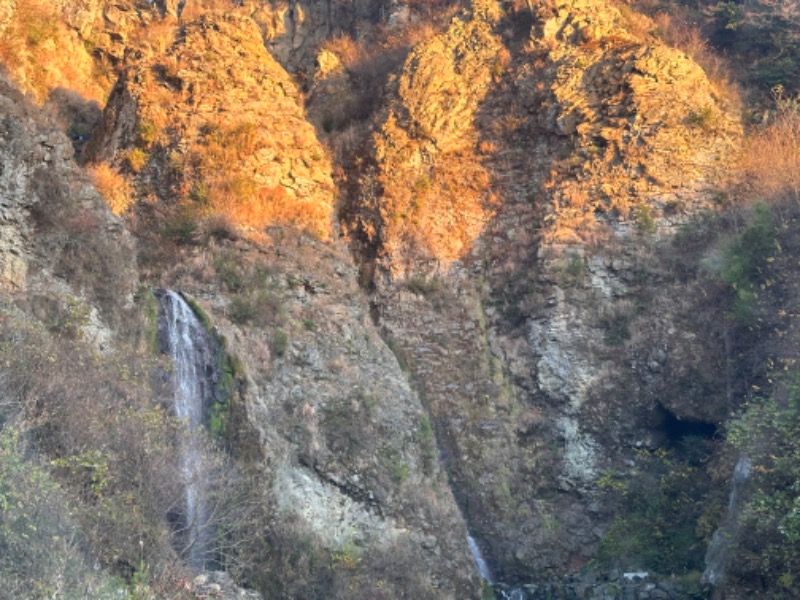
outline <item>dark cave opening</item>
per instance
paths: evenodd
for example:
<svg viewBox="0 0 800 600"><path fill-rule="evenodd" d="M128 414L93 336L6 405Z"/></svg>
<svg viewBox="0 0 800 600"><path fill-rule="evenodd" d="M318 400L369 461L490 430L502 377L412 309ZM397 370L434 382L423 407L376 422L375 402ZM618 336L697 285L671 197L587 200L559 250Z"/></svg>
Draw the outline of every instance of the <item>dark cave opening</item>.
<svg viewBox="0 0 800 600"><path fill-rule="evenodd" d="M658 416L657 430L663 437L664 446L679 458L694 464L702 462L711 453L713 441L717 438L718 428L716 424L705 421L681 418L660 403L656 409Z"/></svg>

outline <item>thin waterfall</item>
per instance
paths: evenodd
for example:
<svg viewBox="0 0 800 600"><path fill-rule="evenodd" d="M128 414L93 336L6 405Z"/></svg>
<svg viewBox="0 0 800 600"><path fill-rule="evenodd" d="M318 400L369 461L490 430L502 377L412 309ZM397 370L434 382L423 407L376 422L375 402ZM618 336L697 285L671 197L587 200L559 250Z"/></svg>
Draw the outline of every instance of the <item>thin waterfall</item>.
<svg viewBox="0 0 800 600"><path fill-rule="evenodd" d="M475 539L469 534L467 538L469 549L478 571L481 578L486 581L489 585L493 585L494 581L490 570Z"/></svg>
<svg viewBox="0 0 800 600"><path fill-rule="evenodd" d="M727 565L739 531L739 514L741 506L743 492L750 477L752 464L748 456L741 456L737 462L733 473L726 519L720 528L715 531L706 553L705 558L706 568L702 576L703 582L716 586L723 581Z"/></svg>
<svg viewBox="0 0 800 600"><path fill-rule="evenodd" d="M206 411L213 401L216 360L210 336L191 308L179 294L168 290L160 293L159 338L160 351L172 358L173 368L171 375L175 416L185 424L186 431L180 442L180 467L184 488L184 505L180 515L179 549L185 557L190 567L196 570L203 570L209 561L213 548L213 533L210 524L210 513L207 501L208 479L204 470L203 447L204 432L203 424Z"/></svg>

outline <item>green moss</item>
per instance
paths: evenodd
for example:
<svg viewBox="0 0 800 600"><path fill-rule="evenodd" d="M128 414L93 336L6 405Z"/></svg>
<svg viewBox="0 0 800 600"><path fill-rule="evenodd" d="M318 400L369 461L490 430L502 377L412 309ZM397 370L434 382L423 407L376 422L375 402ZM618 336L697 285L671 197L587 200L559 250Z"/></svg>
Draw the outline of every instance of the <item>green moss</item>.
<svg viewBox="0 0 800 600"><path fill-rule="evenodd" d="M143 308L146 325L144 334L148 352L153 355L158 355L159 351L158 344L158 300L155 295L152 288L146 287L142 287L136 295L135 299Z"/></svg>
<svg viewBox="0 0 800 600"><path fill-rule="evenodd" d="M206 329L210 333L212 334L213 326L210 318L195 300L186 294L181 293L181 296L189 306Z"/></svg>

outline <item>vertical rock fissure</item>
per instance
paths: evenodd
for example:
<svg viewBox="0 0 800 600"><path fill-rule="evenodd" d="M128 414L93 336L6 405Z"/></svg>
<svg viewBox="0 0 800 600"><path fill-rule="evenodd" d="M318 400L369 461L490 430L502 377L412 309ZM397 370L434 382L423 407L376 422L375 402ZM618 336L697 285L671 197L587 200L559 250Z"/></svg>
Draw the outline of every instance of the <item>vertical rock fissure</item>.
<svg viewBox="0 0 800 600"><path fill-rule="evenodd" d="M172 359L173 368L170 374L173 394L173 406L175 415L185 426L184 435L180 441L180 472L183 479L184 501L177 528L179 550L193 570L201 570L206 567L213 551L213 533L210 522L210 512L207 501L209 484L204 462L203 448L205 415L214 400L215 353L209 333L184 299L177 293L168 290L159 293L159 350Z"/></svg>

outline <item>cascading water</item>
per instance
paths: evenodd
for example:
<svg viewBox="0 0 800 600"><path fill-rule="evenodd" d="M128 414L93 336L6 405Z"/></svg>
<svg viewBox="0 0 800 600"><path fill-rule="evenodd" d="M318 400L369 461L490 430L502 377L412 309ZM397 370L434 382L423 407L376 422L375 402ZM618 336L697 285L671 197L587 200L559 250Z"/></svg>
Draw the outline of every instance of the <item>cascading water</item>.
<svg viewBox="0 0 800 600"><path fill-rule="evenodd" d="M494 585L494 581L490 570L475 539L469 534L467 538L469 549L479 573L480 577L490 585Z"/></svg>
<svg viewBox="0 0 800 600"><path fill-rule="evenodd" d="M205 568L212 550L213 534L209 525L209 510L206 498L208 487L207 475L204 470L203 449L203 422L206 411L214 399L214 376L216 365L215 355L209 334L190 307L179 294L168 290L160 293L159 336L160 350L172 359L173 369L171 373L175 416L186 424L186 434L180 445L180 467L185 493L183 511L180 516L180 538L181 550L192 569L201 570Z"/></svg>
<svg viewBox="0 0 800 600"><path fill-rule="evenodd" d="M742 494L750 477L752 464L750 458L742 455L738 460L733 473L726 519L724 523L714 534L705 556L706 568L702 577L703 582L715 586L722 582L729 557L737 536L739 527L738 517L741 506Z"/></svg>

